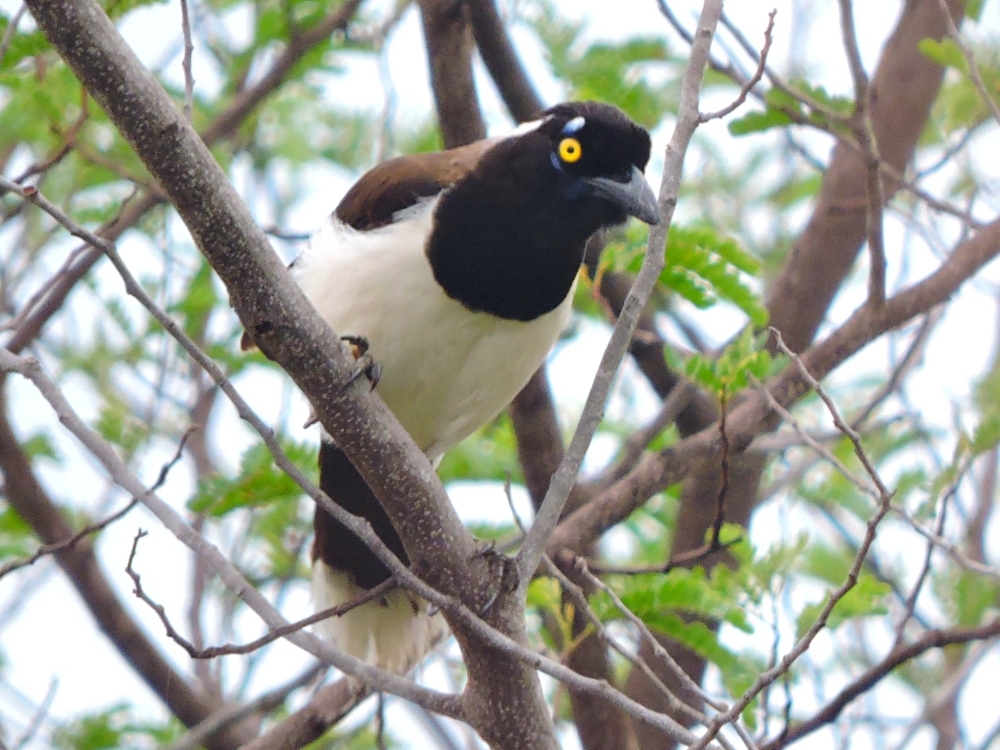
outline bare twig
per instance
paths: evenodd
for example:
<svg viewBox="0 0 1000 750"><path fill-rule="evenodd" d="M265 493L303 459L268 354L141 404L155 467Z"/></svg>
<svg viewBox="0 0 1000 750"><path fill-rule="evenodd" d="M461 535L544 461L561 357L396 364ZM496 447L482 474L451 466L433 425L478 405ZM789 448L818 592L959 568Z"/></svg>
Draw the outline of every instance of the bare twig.
<svg viewBox="0 0 1000 750"><path fill-rule="evenodd" d="M192 70L193 45L188 0L180 0L182 24L182 32L184 41L182 65L184 80L184 115L191 122L193 110L193 94L194 80Z"/></svg>
<svg viewBox="0 0 1000 750"><path fill-rule="evenodd" d="M973 559L968 556L955 544L932 530L927 528L904 509L893 505L892 512L906 522L915 531L944 552L961 567L972 572L1000 580L1000 570Z"/></svg>
<svg viewBox="0 0 1000 750"><path fill-rule="evenodd" d="M35 737L49 713L57 691L58 683L57 679L52 678L43 700L41 701L18 740L12 744L11 750L21 750L29 744Z"/></svg>
<svg viewBox="0 0 1000 750"><path fill-rule="evenodd" d="M192 659L212 659L224 655L249 654L278 639L328 618L341 616L354 609L376 599L397 586L395 579L390 578L351 601L321 611L295 622L271 630L265 635L246 644L230 644L199 649L181 635L172 625L164 607L153 600L142 588L140 575L132 568L139 540L149 533L140 529L134 538L125 571L133 581L135 595L153 609L166 629L166 634L186 651Z"/></svg>
<svg viewBox="0 0 1000 750"><path fill-rule="evenodd" d="M32 564L42 557L51 554L73 547L84 537L102 530L111 524L125 516L137 504L138 500L134 498L118 511L102 520L86 526L71 537L54 544L42 545L30 556L22 560L8 562L0 568L0 578L9 573ZM163 465L156 481L151 489L155 491L163 485L170 471L180 459L186 441L190 433L190 429L184 433L179 442L178 447L172 459Z"/></svg>
<svg viewBox="0 0 1000 750"><path fill-rule="evenodd" d="M704 123L714 119L719 119L730 114L743 104L751 91L761 80L765 72L767 57L773 41L772 35L777 9L772 9L768 16L768 23L764 33L765 40L759 54L757 67L753 75L742 84L739 93L733 102L720 110L708 113L703 113L699 115L700 122Z"/></svg>
<svg viewBox="0 0 1000 750"><path fill-rule="evenodd" d="M71 537L54 544L43 544L33 553L25 558L8 562L0 567L0 578L12 572L31 565L41 558L73 547L88 535L98 532L123 517L136 506L137 502L134 498L122 508L99 522L87 525Z"/></svg>
<svg viewBox="0 0 1000 750"><path fill-rule="evenodd" d="M854 130L865 161L867 173L866 193L867 199L866 227L870 258L869 291L869 303L877 307L885 303L885 283L886 261L885 257L882 219L884 202L877 143L871 113L872 104L869 80L862 63L856 37L851 0L839 0L842 33L855 89L855 115L857 122Z"/></svg>
<svg viewBox="0 0 1000 750"><path fill-rule="evenodd" d="M12 16L5 30L2 38L0 38L0 61L1 63L12 41L20 22L27 10L27 6L22 3Z"/></svg>
<svg viewBox="0 0 1000 750"><path fill-rule="evenodd" d="M877 683L891 674L894 669L930 650L957 644L988 640L1000 636L1000 618L978 627L928 631L911 644L898 645L877 665L868 670L839 693L837 697L811 718L791 727L779 737L763 746L761 750L778 750L787 746L835 720L849 703L857 697L866 693Z"/></svg>
<svg viewBox="0 0 1000 750"><path fill-rule="evenodd" d="M835 426L851 441L856 455L876 487L880 501L884 502L886 497L891 497L892 493L885 486L861 444L860 436L852 426L846 423L832 399L826 392L815 377L811 374L800 356L787 347L779 331L771 326L770 331L775 338L778 348L795 362L802 377L809 387L817 393L826 406L833 419Z"/></svg>
<svg viewBox="0 0 1000 750"><path fill-rule="evenodd" d="M690 381L682 380L669 393L656 417L641 429L635 432L626 440L619 458L606 477L598 479L594 484L601 489L608 487L628 474L646 449L668 426L676 420L680 413L690 402L697 392L697 388Z"/></svg>

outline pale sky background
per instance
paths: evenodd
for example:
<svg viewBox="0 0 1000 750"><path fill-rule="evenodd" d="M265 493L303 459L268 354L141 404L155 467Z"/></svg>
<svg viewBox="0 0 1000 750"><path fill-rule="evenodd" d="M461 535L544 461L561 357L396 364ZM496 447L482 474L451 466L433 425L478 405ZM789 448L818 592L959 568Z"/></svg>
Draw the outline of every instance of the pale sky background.
<svg viewBox="0 0 1000 750"><path fill-rule="evenodd" d="M14 735L55 683L50 717L59 718L105 709L125 695L150 716L161 714L161 705L97 629L73 589L51 560L40 561L28 573L0 580L0 607L23 585L32 592L19 610L0 610L0 640L7 659L6 681L0 684L0 715ZM981 372L990 355L996 316L990 287L984 282L950 309L943 331L967 331L970 336L936 335L928 347L924 366L913 378L910 390L929 423L950 427L974 375ZM161 627L155 616L132 596L124 565L137 525L152 532L142 542L136 563L148 592L179 619L185 608L188 551L141 508L102 534L99 546L107 575L137 619L159 639ZM788 40L793 17L787 2L731 1L725 10L755 44L760 40L770 8L779 8L771 64L782 71L790 53L802 58L831 93L851 95L852 87L842 52L836 2L813 3L817 16L793 44ZM388 66L398 100L396 121L425 117L432 107L419 21L412 7L389 41ZM587 38L617 40L642 31L672 37L653 0L581 0L558 4L567 15L587 20ZM584 398L607 336L605 328L590 324L574 342L559 347L548 365L565 424L571 422ZM102 470L63 435L57 442L67 464L45 472L46 480L55 497L111 498L108 510L124 502L120 492L107 492ZM179 5L174 1L133 14L121 29L147 65L161 63L180 37ZM278 374L259 374L238 381L243 392L266 420L302 424L307 411L303 401ZM325 167L317 167L305 173L313 198L298 204L283 229L309 232L324 219L354 176ZM375 61L349 54L345 73L332 84L339 98L346 89L359 108L381 110L382 88ZM895 0L856 3L865 16L857 28L864 64L871 71L883 41L896 20L900 3ZM451 494L465 520L506 520L510 516L502 491L454 487ZM275 686L309 663L309 657L283 642L273 648L253 684L259 692ZM53 420L48 406L29 388L15 379L10 385L21 435ZM539 62L539 45L524 28L512 33L545 102L562 100L564 93ZM698 314L713 341L721 343L742 325L742 317L725 308ZM491 83L479 65L477 84L492 130L498 132L510 126ZM181 508L193 488L191 468L181 463L172 473L161 495ZM758 543L773 537L774 524L789 523L788 508L777 502L757 515L752 533ZM885 360L875 355L881 344L847 364L833 380L843 381ZM830 316L835 323L844 320L864 296L856 286L839 296ZM655 161L647 175L656 187L670 128L662 128L654 134ZM175 447L165 445L159 454L150 456L140 476L151 483ZM930 253L917 251L908 256L910 278L919 277L935 265ZM291 620L308 614L310 607L304 588L291 598L283 611ZM196 50L195 86L211 88L214 77ZM65 391L88 418L85 390L70 379ZM221 400L213 428L235 424L232 407ZM737 164L751 140L727 139L731 160ZM402 701L391 701L390 723L411 722ZM104 285L121 283L106 263L93 273ZM997 28L997 0L988 0L984 17L995 35ZM897 220L887 222L887 247L897 247L901 229ZM187 670L187 656L170 644L165 651L182 672ZM227 439L232 446L254 442L241 425ZM990 206L997 208L996 159L988 186ZM1000 666L994 657L984 664L981 684L993 683L986 678ZM595 466L611 446L597 444L588 459ZM804 139L823 158L829 151L821 138ZM426 679L440 685L441 669L435 665L425 670ZM167 69L180 82L180 60L175 54ZM653 401L642 389L631 396L640 407ZM716 121L705 128L705 135L720 135L725 125ZM246 188L246 169L235 169L236 185ZM890 254L890 282L898 279L899 265ZM627 399L619 393L611 404L622 414ZM523 492L518 497L522 518L530 516ZM246 28L245 18L233 13L232 28ZM694 11L679 7L679 16L693 23ZM686 169L697 169L698 153L690 154ZM255 622L248 618L248 638L260 632ZM901 715L907 706L907 697L896 694ZM993 724L996 708L980 721ZM982 277L997 281L995 267ZM721 104L729 101L729 92L717 95ZM239 454L235 448L225 459L234 462ZM977 710L965 711L975 726ZM911 746L930 747L930 737ZM818 640L817 649L829 648L829 641ZM13 7L11 0L0 0L0 7ZM964 696L977 694L970 684ZM713 98L702 109L714 109Z"/></svg>

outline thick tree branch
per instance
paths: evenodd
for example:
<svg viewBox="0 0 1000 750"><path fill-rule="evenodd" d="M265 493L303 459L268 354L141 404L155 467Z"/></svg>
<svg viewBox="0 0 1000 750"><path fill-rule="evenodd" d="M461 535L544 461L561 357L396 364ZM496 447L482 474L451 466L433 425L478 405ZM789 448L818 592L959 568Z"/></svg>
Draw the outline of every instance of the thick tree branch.
<svg viewBox="0 0 1000 750"><path fill-rule="evenodd" d="M171 199L201 249L228 287L232 304L261 349L283 366L309 399L329 433L343 446L399 527L409 529L406 548L411 559L442 591L472 595L474 608L485 604L491 574L474 541L457 517L429 463L377 396L362 385L344 390L355 366L353 359L293 283L246 208L202 142L151 75L144 69L94 0L40 1L29 3L37 23L116 124Z"/></svg>
<svg viewBox="0 0 1000 750"><path fill-rule="evenodd" d="M313 666L287 683L241 705L237 704L226 706L218 710L184 735L160 750L197 750L204 742L205 738L222 728L257 714L266 714L280 707L292 692L313 682L324 671L322 666ZM256 740L242 746L242 750L254 744Z"/></svg>
<svg viewBox="0 0 1000 750"><path fill-rule="evenodd" d="M342 679L320 689L307 704L253 741L243 746L240 750L297 750L320 738L328 729L336 724L348 714L358 703L371 693L368 688L354 684L348 679Z"/></svg>
<svg viewBox="0 0 1000 750"><path fill-rule="evenodd" d="M495 0L467 0L473 34L483 60L501 95L511 115L519 122L528 121L545 107L530 82L510 41L496 7Z"/></svg>
<svg viewBox="0 0 1000 750"><path fill-rule="evenodd" d="M519 461L525 475L525 483L536 511L542 502L550 482L564 455L563 444L547 376L544 367L537 371L511 404L508 411L516 434Z"/></svg>
<svg viewBox="0 0 1000 750"><path fill-rule="evenodd" d="M471 65L473 42L466 4L452 0L419 0L430 69L431 79L444 144L447 149L457 147L485 138L486 130L478 105Z"/></svg>

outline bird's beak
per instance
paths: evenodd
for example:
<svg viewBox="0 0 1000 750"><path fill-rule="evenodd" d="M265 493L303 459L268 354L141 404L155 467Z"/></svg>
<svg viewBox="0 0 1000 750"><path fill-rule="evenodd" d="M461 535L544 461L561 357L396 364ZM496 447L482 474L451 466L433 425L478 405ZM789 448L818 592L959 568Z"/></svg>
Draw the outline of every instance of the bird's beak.
<svg viewBox="0 0 1000 750"><path fill-rule="evenodd" d="M656 197L643 174L637 167L633 166L629 180L624 182L602 177L584 178L584 181L593 187L595 194L607 200L624 210L628 215L633 216L650 225L659 224L659 209Z"/></svg>

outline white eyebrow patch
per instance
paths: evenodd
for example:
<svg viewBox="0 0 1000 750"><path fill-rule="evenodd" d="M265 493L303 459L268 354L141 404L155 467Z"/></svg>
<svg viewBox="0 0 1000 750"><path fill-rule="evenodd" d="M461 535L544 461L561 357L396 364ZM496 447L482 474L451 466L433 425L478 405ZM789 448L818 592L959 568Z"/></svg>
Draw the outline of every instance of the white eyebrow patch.
<svg viewBox="0 0 1000 750"><path fill-rule="evenodd" d="M562 130L563 135L570 135L580 130L585 124L585 118L582 116L577 116L566 123Z"/></svg>

